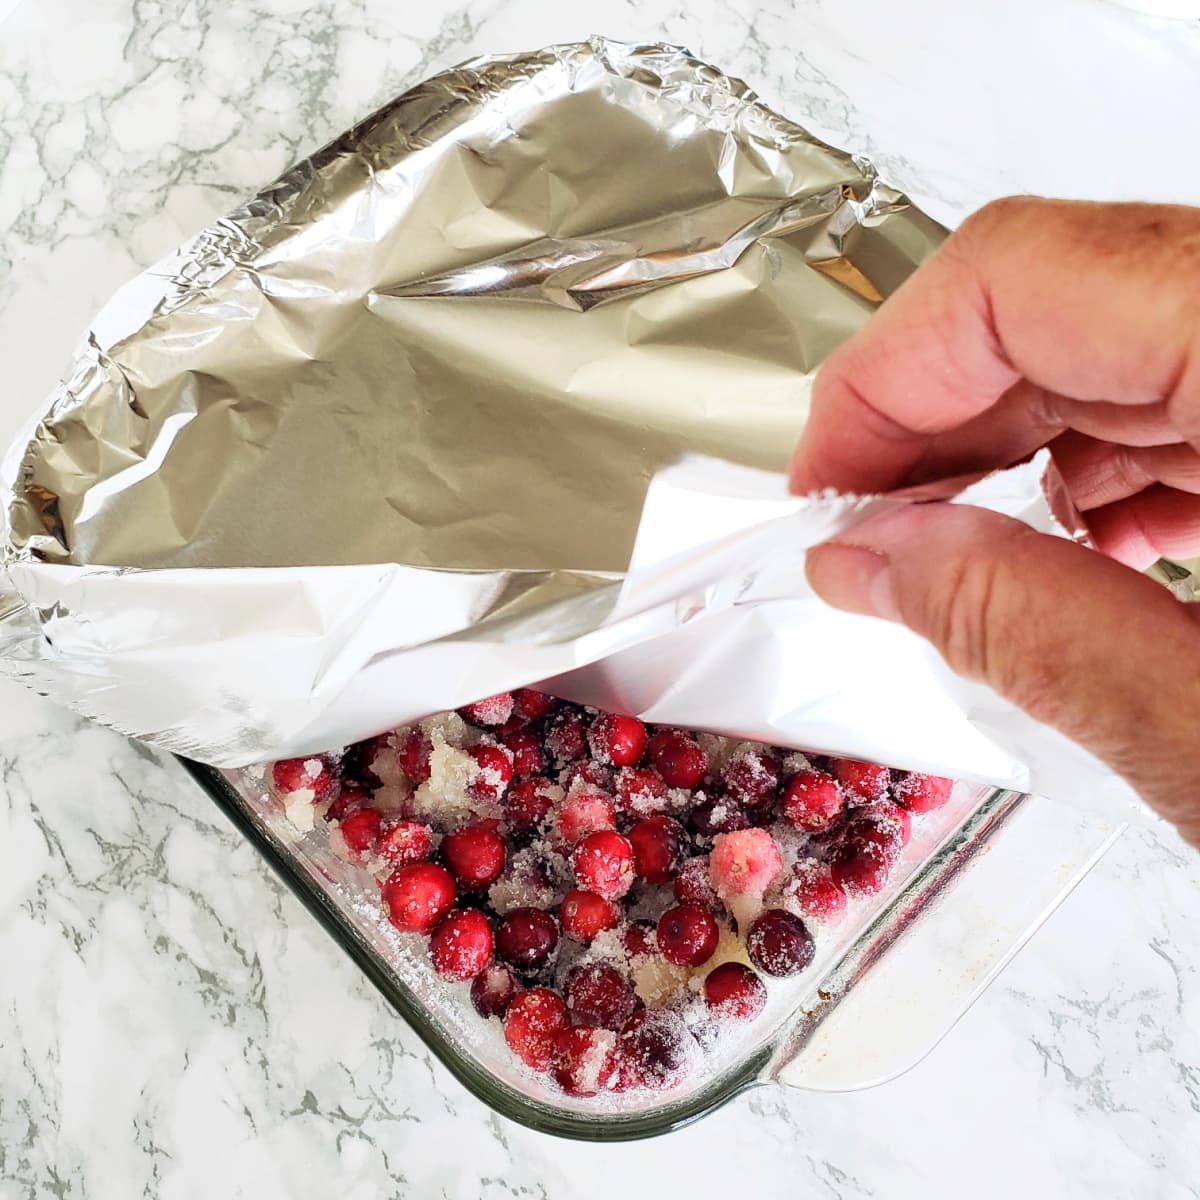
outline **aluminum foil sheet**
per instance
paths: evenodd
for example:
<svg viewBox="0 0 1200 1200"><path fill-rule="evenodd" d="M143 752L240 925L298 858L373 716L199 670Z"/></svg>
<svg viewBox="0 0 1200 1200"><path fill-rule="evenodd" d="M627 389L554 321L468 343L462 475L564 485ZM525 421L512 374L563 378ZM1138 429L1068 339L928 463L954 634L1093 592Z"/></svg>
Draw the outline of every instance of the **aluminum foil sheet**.
<svg viewBox="0 0 1200 1200"><path fill-rule="evenodd" d="M780 475L805 418L812 371L937 245L945 233L857 157L830 148L762 105L748 88L675 47L592 42L469 62L399 97L119 292L97 319L50 403L5 459L8 591L0 608L0 666L94 719L163 748L226 767L328 748L501 689L549 679L551 690L666 720L1016 786L1055 783L1041 734L997 699L948 676L932 652L899 629L830 612L806 591L803 549L894 498L788 498ZM985 502L1053 525L1036 465L985 483ZM854 655L866 653L905 685L862 689Z"/></svg>

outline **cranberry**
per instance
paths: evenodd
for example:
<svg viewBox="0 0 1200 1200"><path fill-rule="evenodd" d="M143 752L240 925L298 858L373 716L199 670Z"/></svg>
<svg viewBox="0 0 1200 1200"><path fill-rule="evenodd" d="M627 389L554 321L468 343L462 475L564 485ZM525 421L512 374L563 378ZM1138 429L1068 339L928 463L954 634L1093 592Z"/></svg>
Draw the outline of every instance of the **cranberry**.
<svg viewBox="0 0 1200 1200"><path fill-rule="evenodd" d="M503 803L505 817L511 827L516 830L526 831L534 829L542 823L551 811L558 786L547 779L541 777L524 779L513 785L506 795Z"/></svg>
<svg viewBox="0 0 1200 1200"><path fill-rule="evenodd" d="M646 730L642 722L634 717L601 712L593 721L587 735L593 756L602 763L610 763L618 767L632 767L641 759L646 745Z"/></svg>
<svg viewBox="0 0 1200 1200"><path fill-rule="evenodd" d="M835 820L843 809L844 799L841 788L833 777L824 772L813 769L800 771L789 778L784 786L781 809L783 817L797 828L809 830L825 827Z"/></svg>
<svg viewBox="0 0 1200 1200"><path fill-rule="evenodd" d="M450 873L436 864L422 862L402 867L391 874L383 885L382 896L392 924L402 931L427 932L451 909L455 898L455 885Z"/></svg>
<svg viewBox="0 0 1200 1200"><path fill-rule="evenodd" d="M381 815L376 809L362 807L346 814L339 823L339 830L346 844L354 854L361 857L370 852L375 846L380 833Z"/></svg>
<svg viewBox="0 0 1200 1200"><path fill-rule="evenodd" d="M612 773L610 769L590 759L581 759L570 764L560 772L559 778L564 790L570 791L577 781L608 792L612 784Z"/></svg>
<svg viewBox="0 0 1200 1200"><path fill-rule="evenodd" d="M662 1009L649 1009L636 1013L625 1024L620 1033L620 1066L623 1086L640 1086L661 1091L676 1086L698 1065L700 1058L699 1046L680 1017L675 1013Z"/></svg>
<svg viewBox="0 0 1200 1200"><path fill-rule="evenodd" d="M485 915L476 909L464 909L447 915L435 928L430 938L430 955L435 970L440 977L453 981L462 981L479 974L487 964L492 954L493 938L491 927Z"/></svg>
<svg viewBox="0 0 1200 1200"><path fill-rule="evenodd" d="M777 845L768 831L760 829L749 829L717 835L710 858L710 876L715 890L724 900L735 895L764 893L782 872L782 861Z"/></svg>
<svg viewBox="0 0 1200 1200"><path fill-rule="evenodd" d="M502 735L502 742L512 755L514 775L520 779L539 775L544 768L544 757L540 741L534 733L526 729L518 729Z"/></svg>
<svg viewBox="0 0 1200 1200"><path fill-rule="evenodd" d="M832 879L850 896L873 895L881 891L886 883L896 859L896 842L888 839L885 832L876 829L869 831L860 830L847 835L846 841L833 855L830 864Z"/></svg>
<svg viewBox="0 0 1200 1200"><path fill-rule="evenodd" d="M330 803L325 815L326 821L341 821L349 814L369 804L369 798L366 792L355 783L344 783L336 796Z"/></svg>
<svg viewBox="0 0 1200 1200"><path fill-rule="evenodd" d="M602 830L611 830L615 828L616 820L610 796L591 785L582 784L575 787L562 802L557 815L558 832L564 841L572 846L586 835Z"/></svg>
<svg viewBox="0 0 1200 1200"><path fill-rule="evenodd" d="M815 952L813 939L803 921L793 914L782 909L768 909L753 922L746 937L746 949L752 963L766 974L776 977L792 976L805 969L811 962Z"/></svg>
<svg viewBox="0 0 1200 1200"><path fill-rule="evenodd" d="M563 709L551 715L546 724L544 738L546 748L555 764L561 766L583 757L587 751L587 743L584 717L581 711L573 707Z"/></svg>
<svg viewBox="0 0 1200 1200"><path fill-rule="evenodd" d="M762 1012L767 1002L767 989L755 972L741 963L730 961L717 966L706 977L704 983L704 995L707 1006L715 1012L718 1017L735 1022L744 1022L752 1020Z"/></svg>
<svg viewBox="0 0 1200 1200"><path fill-rule="evenodd" d="M682 866L674 881L674 893L678 901L698 904L716 915L725 909L712 884L710 874L710 860L708 856L696 856L686 861Z"/></svg>
<svg viewBox="0 0 1200 1200"><path fill-rule="evenodd" d="M382 829L376 845L376 853L393 866L398 867L425 860L429 857L433 847L432 829L418 821L400 818L388 822Z"/></svg>
<svg viewBox="0 0 1200 1200"><path fill-rule="evenodd" d="M512 693L504 692L461 707L458 712L465 720L477 726L490 727L503 726L512 715L514 703Z"/></svg>
<svg viewBox="0 0 1200 1200"><path fill-rule="evenodd" d="M484 823L458 829L446 835L442 842L441 851L448 867L455 877L465 888L476 890L486 888L496 881L502 873L505 861L505 843L495 829Z"/></svg>
<svg viewBox="0 0 1200 1200"><path fill-rule="evenodd" d="M662 730L651 738L648 745L648 753L651 761L668 787L693 788L702 781L708 769L707 755L697 740L690 735L678 730Z"/></svg>
<svg viewBox="0 0 1200 1200"><path fill-rule="evenodd" d="M644 768L624 768L617 775L617 807L620 812L629 816L651 816L662 812L666 806L667 788L662 779L652 770Z"/></svg>
<svg viewBox="0 0 1200 1200"><path fill-rule="evenodd" d="M556 699L544 693L527 688L517 689L513 694L515 711L528 720L535 720L543 716L555 707L559 703Z"/></svg>
<svg viewBox="0 0 1200 1200"><path fill-rule="evenodd" d="M629 923L622 931L622 947L627 955L632 959L654 955L657 951L656 929L652 922L645 920L638 920Z"/></svg>
<svg viewBox="0 0 1200 1200"><path fill-rule="evenodd" d="M475 762L478 771L468 788L469 793L478 800L498 800L503 796L512 778L513 772L512 756L506 749L492 743L482 742L471 748L468 752Z"/></svg>
<svg viewBox="0 0 1200 1200"><path fill-rule="evenodd" d="M560 918L563 932L577 941L589 943L601 932L616 926L618 917L614 904L592 892L574 888L566 894L561 905Z"/></svg>
<svg viewBox="0 0 1200 1200"><path fill-rule="evenodd" d="M380 755L387 752L391 734L384 733L356 743L347 748L342 759L342 768L343 778L350 778L371 789L382 787L383 781L372 767Z"/></svg>
<svg viewBox="0 0 1200 1200"><path fill-rule="evenodd" d="M398 761L401 769L412 782L419 784L427 781L430 777L430 757L432 750L432 743L424 731L413 728L401 743L398 750Z"/></svg>
<svg viewBox="0 0 1200 1200"><path fill-rule="evenodd" d="M556 1039L559 1033L568 1027L569 1019L566 1005L560 996L548 988L534 987L520 993L510 1001L504 1016L504 1034L507 1045L521 1060L536 1071L547 1071L552 1066Z"/></svg>
<svg viewBox="0 0 1200 1200"><path fill-rule="evenodd" d="M858 760L836 758L831 760L831 768L835 777L847 791L852 792L866 799L881 799L888 794L891 781L890 771L886 767Z"/></svg>
<svg viewBox="0 0 1200 1200"><path fill-rule="evenodd" d="M745 812L733 802L731 798L725 797L719 799L704 801L693 808L688 818L689 827L701 838L710 839L720 834L743 830L749 827L749 820Z"/></svg>
<svg viewBox="0 0 1200 1200"><path fill-rule="evenodd" d="M859 836L882 843L893 842L896 856L911 840L911 816L907 811L888 801L881 801L855 809L851 813L844 835L844 839Z"/></svg>
<svg viewBox="0 0 1200 1200"><path fill-rule="evenodd" d="M954 783L952 779L911 772L903 775L895 787L896 803L910 812L919 814L935 810L945 805L950 798Z"/></svg>
<svg viewBox="0 0 1200 1200"><path fill-rule="evenodd" d="M470 998L477 1012L483 1017L503 1016L510 1002L520 989L516 976L506 965L491 961L474 978L470 991Z"/></svg>
<svg viewBox="0 0 1200 1200"><path fill-rule="evenodd" d="M665 816L657 816L638 821L627 832L628 839L633 848L635 873L650 884L661 884L669 882L673 879L682 861L685 838L684 830L677 821Z"/></svg>
<svg viewBox="0 0 1200 1200"><path fill-rule="evenodd" d="M660 916L657 927L657 939L660 951L667 961L680 966L696 967L707 961L715 951L719 938L719 929L712 915L703 907L690 903L684 903L666 911Z"/></svg>
<svg viewBox="0 0 1200 1200"><path fill-rule="evenodd" d="M757 749L743 749L736 753L726 765L722 774L722 779L726 793L745 809L752 812L770 807L778 790L780 778L780 764L778 759L768 751Z"/></svg>
<svg viewBox="0 0 1200 1200"><path fill-rule="evenodd" d="M336 781L334 769L328 759L318 754L304 757L279 760L272 766L272 780L275 788L280 794L291 795L296 793L311 792L311 799L314 804L321 803L331 796Z"/></svg>
<svg viewBox="0 0 1200 1200"><path fill-rule="evenodd" d="M528 969L539 965L546 961L558 943L558 929L556 921L550 913L532 907L520 907L512 910L504 916L499 925L496 937L496 950L499 957L518 967Z"/></svg>
<svg viewBox="0 0 1200 1200"><path fill-rule="evenodd" d="M810 860L802 860L793 865L791 877L786 887L786 894L803 915L822 922L833 922L844 910L847 904L845 893L833 877L829 865Z"/></svg>
<svg viewBox="0 0 1200 1200"><path fill-rule="evenodd" d="M608 900L618 899L626 894L634 882L634 856L632 847L627 839L614 831L605 830L588 834L576 845L571 861L577 883L581 888L592 891Z"/></svg>
<svg viewBox="0 0 1200 1200"><path fill-rule="evenodd" d="M635 1011L640 1001L627 981L617 969L608 963L594 962L575 967L568 975L564 989L567 1004L576 1019L586 1023L617 1030Z"/></svg>
<svg viewBox="0 0 1200 1200"><path fill-rule="evenodd" d="M557 1084L569 1095L584 1097L593 1096L611 1087L617 1073L617 1035L609 1030L584 1027L574 1027L561 1031L555 1040L554 1075Z"/></svg>

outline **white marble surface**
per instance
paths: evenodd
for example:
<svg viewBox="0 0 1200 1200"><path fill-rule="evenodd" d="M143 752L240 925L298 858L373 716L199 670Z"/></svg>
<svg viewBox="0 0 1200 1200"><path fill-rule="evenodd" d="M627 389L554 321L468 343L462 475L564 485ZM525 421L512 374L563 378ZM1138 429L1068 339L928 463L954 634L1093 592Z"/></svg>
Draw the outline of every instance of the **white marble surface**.
<svg viewBox="0 0 1200 1200"><path fill-rule="evenodd" d="M909 1075L875 1091L830 1098L760 1089L695 1128L659 1141L608 1149L553 1141L502 1122L462 1092L173 764L7 687L0 711L0 1197L247 1197L594 1198L679 1192L693 1196L1173 1198L1200 1194L1200 858L1161 828L1132 831L935 1052ZM1200 202L1194 123L1200 104L1200 23L1161 23L1094 0L1011 0L1003 5L839 3L834 0L610 0L574 6L543 0L426 0L425 4L340 0L23 0L0 24L0 426L4 438L49 388L91 314L117 285L295 159L413 80L474 53L527 48L588 33L676 40L751 81L771 103L835 141L868 154L948 222L990 196L1018 190Z"/></svg>

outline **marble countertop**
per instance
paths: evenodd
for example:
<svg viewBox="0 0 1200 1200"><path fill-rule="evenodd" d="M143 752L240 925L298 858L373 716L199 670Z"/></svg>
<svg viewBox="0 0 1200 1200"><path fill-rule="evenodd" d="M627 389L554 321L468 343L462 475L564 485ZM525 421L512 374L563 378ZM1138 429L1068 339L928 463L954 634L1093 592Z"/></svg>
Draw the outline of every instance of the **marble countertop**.
<svg viewBox="0 0 1200 1200"><path fill-rule="evenodd" d="M5 685L0 709L0 1198L381 1197L598 1200L673 1192L698 1196L1155 1198L1200 1197L1200 862L1164 827L1132 829L942 1044L911 1073L876 1090L828 1097L761 1088L693 1128L659 1141L608 1148L557 1142L499 1120L449 1077L175 764ZM750 82L774 105L836 143L864 152L938 217L951 223L988 197L1013 191L1200 202L1194 119L1200 97L1200 22L1159 22L1095 0L1011 0L1006 5L834 3L830 0L605 0L575 7L542 0L429 0L420 6L373 0L0 0L0 432L5 438L50 388L86 322L116 286L383 99L434 70L480 52L523 49L589 34L678 41Z"/></svg>

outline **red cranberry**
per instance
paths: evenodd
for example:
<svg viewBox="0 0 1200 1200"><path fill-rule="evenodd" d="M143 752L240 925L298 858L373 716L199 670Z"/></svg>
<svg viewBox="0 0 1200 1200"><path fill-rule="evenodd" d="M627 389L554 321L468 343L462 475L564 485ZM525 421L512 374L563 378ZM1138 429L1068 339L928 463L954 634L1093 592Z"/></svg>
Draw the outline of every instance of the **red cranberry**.
<svg viewBox="0 0 1200 1200"><path fill-rule="evenodd" d="M857 830L834 852L830 865L832 879L850 896L873 895L881 891L886 883L896 859L898 842L889 839L885 831L875 829L870 831Z"/></svg>
<svg viewBox="0 0 1200 1200"><path fill-rule="evenodd" d="M488 963L493 950L493 937L490 925L485 915L476 909L466 909L448 914L435 928L430 938L430 955L435 970L442 978L453 981L462 981L479 974Z"/></svg>
<svg viewBox="0 0 1200 1200"><path fill-rule="evenodd" d="M546 819L553 807L556 785L546 778L530 778L519 781L510 788L503 801L505 818L514 830L527 831L535 829Z"/></svg>
<svg viewBox="0 0 1200 1200"><path fill-rule="evenodd" d="M505 692L465 705L457 711L467 721L477 726L489 727L502 726L508 721L513 712L513 697L511 693Z"/></svg>
<svg viewBox="0 0 1200 1200"><path fill-rule="evenodd" d="M607 792L611 790L612 780L612 773L610 769L590 759L582 759L569 764L559 775L560 782L565 791L569 791L578 780L583 783Z"/></svg>
<svg viewBox="0 0 1200 1200"><path fill-rule="evenodd" d="M496 934L496 952L501 958L518 967L528 969L539 965L546 961L558 943L558 929L556 921L551 914L539 909L528 907L512 909L501 921Z"/></svg>
<svg viewBox="0 0 1200 1200"><path fill-rule="evenodd" d="M719 929L712 915L700 905L684 903L666 911L660 916L657 927L658 946L664 958L675 965L695 967L707 961L715 951L719 938Z"/></svg>
<svg viewBox="0 0 1200 1200"><path fill-rule="evenodd" d="M617 806L619 811L628 816L651 816L661 813L666 806L667 794L666 784L653 770L645 768L624 768L617 775Z"/></svg>
<svg viewBox="0 0 1200 1200"><path fill-rule="evenodd" d="M635 993L627 981L617 969L608 963L594 962L575 967L568 975L564 989L567 1004L575 1018L585 1023L617 1030L633 1014L639 1003Z"/></svg>
<svg viewBox="0 0 1200 1200"><path fill-rule="evenodd" d="M346 814L339 823L339 830L346 844L354 854L361 857L367 854L375 847L380 832L381 814L375 809L363 807Z"/></svg>
<svg viewBox="0 0 1200 1200"><path fill-rule="evenodd" d="M433 841L431 829L419 821L401 818L392 820L382 828L375 852L394 867L398 867L425 860L432 853Z"/></svg>
<svg viewBox="0 0 1200 1200"><path fill-rule="evenodd" d="M810 769L800 771L789 778L784 786L781 809L784 818L798 828L808 830L821 828L830 824L842 811L844 800L841 788L833 777L821 771Z"/></svg>
<svg viewBox="0 0 1200 1200"><path fill-rule="evenodd" d="M828 865L811 860L801 860L793 866L791 877L786 888L786 894L800 911L801 915L823 922L833 922L844 910L847 904L845 893L834 879Z"/></svg>
<svg viewBox="0 0 1200 1200"><path fill-rule="evenodd" d="M321 803L331 796L336 781L333 767L326 757L318 755L279 760L272 766L272 780L275 788L279 793L287 795L308 791L314 804Z"/></svg>
<svg viewBox="0 0 1200 1200"><path fill-rule="evenodd" d="M704 839L713 839L719 834L743 830L749 828L749 820L745 812L727 796L720 799L705 801L695 806L688 817L688 824L695 834Z"/></svg>
<svg viewBox="0 0 1200 1200"><path fill-rule="evenodd" d="M673 879L682 861L685 838L684 830L677 821L665 816L657 816L638 821L627 832L628 839L633 848L635 873L650 884L661 884L669 882Z"/></svg>
<svg viewBox="0 0 1200 1200"><path fill-rule="evenodd" d="M504 1017L504 1034L507 1045L522 1061L535 1070L543 1072L549 1070L553 1062L556 1039L559 1033L568 1027L569 1019L566 1005L560 996L548 988L534 987L520 993L511 1000Z"/></svg>
<svg viewBox="0 0 1200 1200"><path fill-rule="evenodd" d="M326 821L341 821L349 814L367 805L370 801L367 793L354 783L344 783L330 804L325 814Z"/></svg>
<svg viewBox="0 0 1200 1200"><path fill-rule="evenodd" d="M554 1077L559 1086L569 1095L584 1097L593 1096L611 1087L617 1073L617 1035L609 1030L575 1026L558 1033L555 1044Z"/></svg>
<svg viewBox="0 0 1200 1200"><path fill-rule="evenodd" d="M578 886L610 900L618 899L628 892L634 881L634 856L632 847L627 839L614 831L604 830L589 834L578 842L572 855L572 865Z"/></svg>
<svg viewBox="0 0 1200 1200"><path fill-rule="evenodd" d="M711 882L709 856L697 856L687 860L682 866L674 881L674 893L678 901L700 905L714 914L722 913L724 907Z"/></svg>
<svg viewBox="0 0 1200 1200"><path fill-rule="evenodd" d="M699 1046L680 1017L671 1011L660 1009L648 1009L634 1014L624 1025L620 1034L620 1067L623 1086L640 1086L658 1090L663 1090L676 1086L700 1063Z"/></svg>
<svg viewBox="0 0 1200 1200"><path fill-rule="evenodd" d="M477 1012L486 1019L495 1016L503 1016L510 1002L520 989L516 976L506 965L491 961L474 978L470 991L470 998Z"/></svg>
<svg viewBox="0 0 1200 1200"><path fill-rule="evenodd" d="M891 841L896 843L896 853L910 842L911 836L911 816L906 810L888 801L881 801L857 808L850 813L850 818L844 837L860 835L882 842Z"/></svg>
<svg viewBox="0 0 1200 1200"><path fill-rule="evenodd" d="M775 977L785 977L799 973L811 963L815 950L813 939L803 921L791 913L781 909L769 909L760 915L751 925L746 938L746 948L751 961L760 971Z"/></svg>
<svg viewBox="0 0 1200 1200"><path fill-rule="evenodd" d="M730 961L717 966L706 977L704 983L704 995L706 1003L720 1018L735 1022L744 1022L752 1020L762 1012L767 1002L767 989L755 972L741 963Z"/></svg>
<svg viewBox="0 0 1200 1200"><path fill-rule="evenodd" d="M614 904L592 892L574 888L567 893L562 902L560 916L563 932L577 941L589 943L602 931L615 927L618 917Z"/></svg>
<svg viewBox="0 0 1200 1200"><path fill-rule="evenodd" d="M422 862L402 867L391 874L383 885L382 896L392 924L402 931L427 932L451 909L455 898L455 885L450 873L436 864Z"/></svg>
<svg viewBox="0 0 1200 1200"><path fill-rule="evenodd" d="M707 755L697 740L690 735L677 730L662 730L649 739L648 750L650 760L668 787L693 788L702 781L708 769Z"/></svg>
<svg viewBox="0 0 1200 1200"><path fill-rule="evenodd" d="M581 711L575 708L564 708L551 715L546 723L544 738L546 748L552 759L558 766L564 766L568 763L583 757L587 751L585 719Z"/></svg>
<svg viewBox="0 0 1200 1200"><path fill-rule="evenodd" d="M751 812L770 808L778 790L780 778L780 764L778 759L768 751L756 749L744 749L735 754L725 766L722 777L726 793L745 809Z"/></svg>
<svg viewBox="0 0 1200 1200"><path fill-rule="evenodd" d="M887 795L890 787L891 779L889 768L858 760L836 758L830 761L833 774L846 790L867 799L881 799Z"/></svg>
<svg viewBox="0 0 1200 1200"><path fill-rule="evenodd" d="M513 693L515 711L528 720L536 720L552 710L558 703L557 699L541 692L526 688L518 689Z"/></svg>
<svg viewBox="0 0 1200 1200"><path fill-rule="evenodd" d="M385 733L364 740L348 747L342 758L343 779L350 778L371 789L382 787L383 782L379 775L374 771L373 766L380 755L389 752L390 733Z"/></svg>
<svg viewBox="0 0 1200 1200"><path fill-rule="evenodd" d="M511 754L504 748L491 743L484 742L472 747L468 752L479 770L467 790L476 800L499 800L505 793L513 775L513 763Z"/></svg>
<svg viewBox="0 0 1200 1200"><path fill-rule="evenodd" d="M641 758L646 746L646 730L642 722L634 717L601 712L592 722L588 735L591 752L598 761L620 767L633 767Z"/></svg>
<svg viewBox="0 0 1200 1200"><path fill-rule="evenodd" d="M638 920L629 923L622 931L622 948L631 959L657 954L656 928L652 922L645 920Z"/></svg>
<svg viewBox="0 0 1200 1200"><path fill-rule="evenodd" d="M610 797L599 789L586 785L578 785L564 798L557 815L558 830L562 839L569 844L573 845L586 835L602 830L611 830L615 828L616 820Z"/></svg>
<svg viewBox="0 0 1200 1200"><path fill-rule="evenodd" d="M539 775L544 768L544 757L540 741L534 733L526 729L518 729L502 736L502 742L512 755L514 776L520 779Z"/></svg>
<svg viewBox="0 0 1200 1200"><path fill-rule="evenodd" d="M441 850L447 866L455 877L465 888L476 890L488 887L499 878L505 864L505 843L495 829L485 824L478 824L458 829L446 835L442 843Z"/></svg>
<svg viewBox="0 0 1200 1200"><path fill-rule="evenodd" d="M895 788L896 803L911 813L923 813L935 810L943 806L949 801L954 784L953 780L947 778L913 772L903 774Z"/></svg>
<svg viewBox="0 0 1200 1200"><path fill-rule="evenodd" d="M432 743L426 734L418 729L412 729L401 743L398 750L398 761L402 771L415 784L426 782L430 776L430 757L432 750Z"/></svg>

